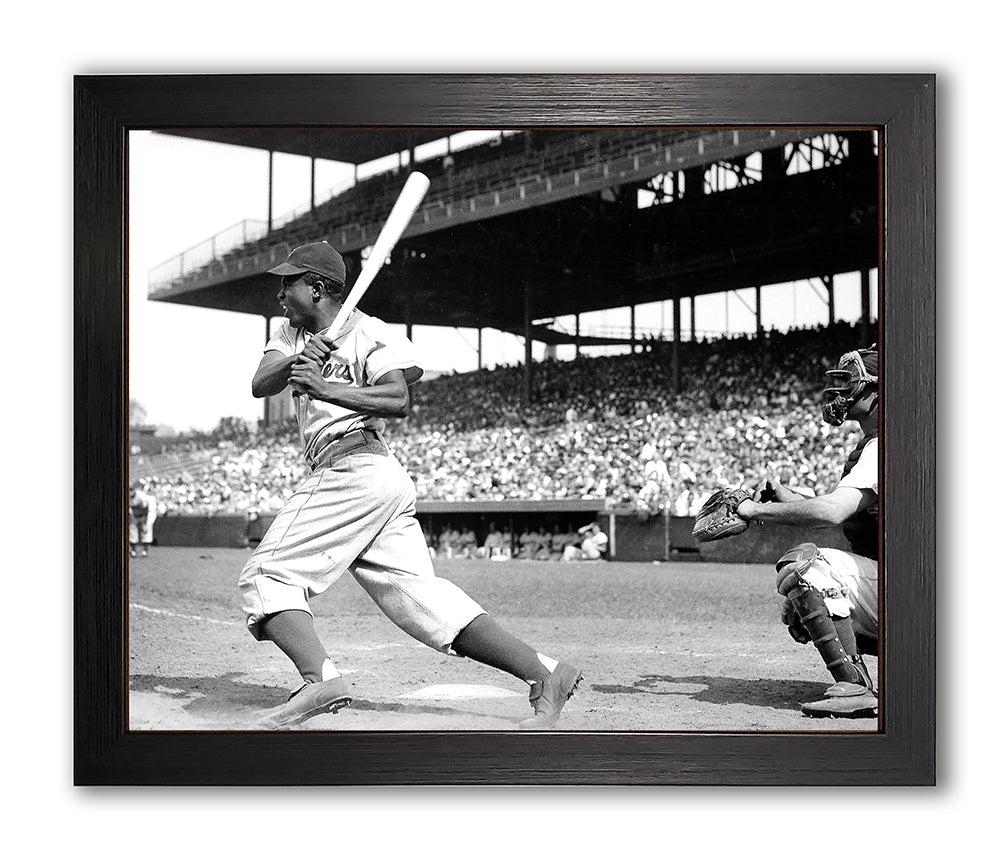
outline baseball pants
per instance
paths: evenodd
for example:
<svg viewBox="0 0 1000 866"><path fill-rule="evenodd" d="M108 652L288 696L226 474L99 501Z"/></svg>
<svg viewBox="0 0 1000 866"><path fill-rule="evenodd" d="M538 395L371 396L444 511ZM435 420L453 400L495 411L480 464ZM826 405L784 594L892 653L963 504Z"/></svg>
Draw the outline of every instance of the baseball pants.
<svg viewBox="0 0 1000 866"><path fill-rule="evenodd" d="M276 517L238 578L249 631L260 641L259 622L268 615L293 608L311 613L309 599L329 589L347 570L395 625L416 639L441 652L448 652L456 635L485 610L450 581L436 577L421 528L415 516L415 487L404 469L380 439L335 459L330 466L318 469L302 483Z"/></svg>
<svg viewBox="0 0 1000 866"><path fill-rule="evenodd" d="M151 544L153 539L152 526L145 522L139 524L131 521L129 529L129 540L130 544L139 544L137 543Z"/></svg>

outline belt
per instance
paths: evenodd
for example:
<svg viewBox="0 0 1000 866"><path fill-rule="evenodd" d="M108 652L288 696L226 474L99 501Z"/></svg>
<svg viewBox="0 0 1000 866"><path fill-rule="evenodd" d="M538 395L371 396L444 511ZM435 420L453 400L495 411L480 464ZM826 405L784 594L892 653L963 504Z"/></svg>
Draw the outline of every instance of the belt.
<svg viewBox="0 0 1000 866"><path fill-rule="evenodd" d="M388 450L380 434L372 430L362 428L332 440L322 447L316 457L307 461L312 471L327 467L340 457L354 451L363 449L369 452L388 454Z"/></svg>

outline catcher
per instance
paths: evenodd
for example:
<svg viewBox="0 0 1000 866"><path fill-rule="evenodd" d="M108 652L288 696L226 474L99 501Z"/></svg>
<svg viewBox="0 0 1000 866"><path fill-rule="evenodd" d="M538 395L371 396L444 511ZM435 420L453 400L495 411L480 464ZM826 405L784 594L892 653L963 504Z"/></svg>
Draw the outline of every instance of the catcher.
<svg viewBox="0 0 1000 866"><path fill-rule="evenodd" d="M814 644L835 682L820 700L804 704L802 710L807 716L849 718L877 716L877 693L861 654L877 655L878 609L877 559L878 555L878 352L875 346L843 354L836 369L826 372L831 381L823 393L823 419L836 427L850 420L858 423L864 436L849 456L840 481L831 492L807 499L772 478L761 482L754 492L734 489L715 492L698 513L693 534L700 541L713 541L745 531L753 523L777 523L806 527L841 526L852 552L803 543L791 548L776 562L778 592L785 597L782 619L795 641Z"/></svg>

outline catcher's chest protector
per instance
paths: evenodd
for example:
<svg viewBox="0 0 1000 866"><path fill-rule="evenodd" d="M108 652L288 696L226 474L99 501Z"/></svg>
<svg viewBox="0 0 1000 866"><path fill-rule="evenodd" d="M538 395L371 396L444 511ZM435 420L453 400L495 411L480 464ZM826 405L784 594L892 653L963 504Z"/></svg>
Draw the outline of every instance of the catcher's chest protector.
<svg viewBox="0 0 1000 866"><path fill-rule="evenodd" d="M878 515L878 505L877 500L872 506L851 516L843 523L841 527L853 553L874 560L878 559L878 540L879 536ZM850 454L843 470L842 477L848 475L860 458L864 448L873 437L865 437Z"/></svg>

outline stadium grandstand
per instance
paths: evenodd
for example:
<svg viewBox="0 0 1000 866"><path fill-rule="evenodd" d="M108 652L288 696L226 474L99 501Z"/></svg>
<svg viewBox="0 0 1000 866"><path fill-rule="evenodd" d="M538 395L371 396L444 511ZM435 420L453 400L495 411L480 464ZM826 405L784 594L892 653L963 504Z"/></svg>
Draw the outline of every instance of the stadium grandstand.
<svg viewBox="0 0 1000 866"><path fill-rule="evenodd" d="M546 129L499 133L487 142L460 149L449 144L420 160L421 149L443 137L440 131L219 130L171 131L178 135L354 163L354 179L284 219L240 223L163 263L149 274L149 299L261 315L266 338L278 309L270 269L300 243L324 238L345 254L349 281L356 276L410 168L429 175L432 188L363 303L365 311L400 324L478 329L479 369L437 377L415 387L412 416L390 425L388 440L416 482L429 543L440 555L481 550L493 516L504 522L513 556L556 557L583 516L687 517L718 486L756 482L743 474L751 465L802 490L826 490L849 449L847 434L822 428L818 404L822 373L846 346L875 340L871 271L878 264L878 145L870 131L613 129ZM264 403L260 426L174 442L160 454L133 453L130 470L154 483L162 513L182 515L241 514L253 521L278 509L304 475L285 394ZM762 311L769 285L811 280L827 307L826 322L782 332L765 327ZM754 332L698 338L694 297L751 289ZM485 369L481 336L484 327L518 335L525 345L524 363ZM849 322L839 318L834 275L858 273L860 317ZM614 332L580 329L580 315L614 307L632 309L631 326ZM653 302L670 303L672 323L656 334L636 327L635 307ZM569 360L533 361L532 345L575 347ZM393 155L396 165L364 177L356 166ZM515 523L510 513L545 515ZM689 321L681 322L681 300L688 300ZM663 463L654 480L648 466Z"/></svg>

